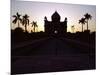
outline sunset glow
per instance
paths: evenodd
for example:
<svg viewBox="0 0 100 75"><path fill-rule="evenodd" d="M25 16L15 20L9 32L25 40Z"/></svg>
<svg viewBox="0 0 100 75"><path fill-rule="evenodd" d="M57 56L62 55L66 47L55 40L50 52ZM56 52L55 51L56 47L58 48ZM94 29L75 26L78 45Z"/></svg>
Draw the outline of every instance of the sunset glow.
<svg viewBox="0 0 100 75"><path fill-rule="evenodd" d="M61 21L65 21L64 20L66 16L68 20L67 26L68 26L67 30L68 28L68 32L72 32L71 27L73 24L75 27L75 31L74 29L75 33L77 31L81 31L81 24L78 23L79 19L85 16L83 15L86 13L88 13L92 15L92 19L90 20L89 21L89 28L91 31L95 31L96 29L96 6L92 5L82 5L70 4L54 3L37 2L29 1L24 1L10 0L12 1L11 4L12 2L11 11L11 16L16 14L16 12L17 12L23 16L23 15L28 14L30 17L29 16L30 22L35 21L37 21L38 26L38 30L36 31L44 31L44 17L46 16L49 21L51 21L51 15L56 11L60 14L61 18ZM11 23L11 28L14 29L19 26L17 24L15 25ZM33 32L33 28L31 27L31 23L28 27L28 28L29 33L32 29ZM84 26L84 30L86 30L86 23ZM23 27L20 23L20 28L21 26L24 30L24 25ZM13 20L12 16L11 18L11 22Z"/></svg>

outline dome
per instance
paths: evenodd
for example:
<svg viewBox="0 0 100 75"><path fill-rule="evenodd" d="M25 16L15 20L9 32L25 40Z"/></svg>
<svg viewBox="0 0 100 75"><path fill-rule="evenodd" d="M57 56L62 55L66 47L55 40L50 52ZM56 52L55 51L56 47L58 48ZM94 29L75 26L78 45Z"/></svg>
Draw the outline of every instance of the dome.
<svg viewBox="0 0 100 75"><path fill-rule="evenodd" d="M60 16L57 11L55 11L52 16L52 21L60 21Z"/></svg>

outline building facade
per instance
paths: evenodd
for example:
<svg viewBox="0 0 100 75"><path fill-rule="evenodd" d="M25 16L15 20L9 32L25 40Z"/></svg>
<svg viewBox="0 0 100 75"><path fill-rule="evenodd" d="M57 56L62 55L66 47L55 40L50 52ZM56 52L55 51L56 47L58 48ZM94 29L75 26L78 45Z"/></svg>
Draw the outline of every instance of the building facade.
<svg viewBox="0 0 100 75"><path fill-rule="evenodd" d="M62 23L60 20L61 18L57 11L55 11L51 17L52 21L48 21L46 16L45 15L44 22L44 31L49 35L58 35L63 36L67 31L67 18L65 18L65 19Z"/></svg>

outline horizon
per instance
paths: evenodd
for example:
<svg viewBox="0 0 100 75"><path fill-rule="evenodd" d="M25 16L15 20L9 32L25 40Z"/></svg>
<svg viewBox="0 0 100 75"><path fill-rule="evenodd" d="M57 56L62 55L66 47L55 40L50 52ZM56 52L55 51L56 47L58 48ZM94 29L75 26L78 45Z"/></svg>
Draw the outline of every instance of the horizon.
<svg viewBox="0 0 100 75"><path fill-rule="evenodd" d="M44 17L46 16L49 22L50 20L51 22L51 17L54 12L57 11L61 17L61 21L65 21L64 20L66 16L68 20L67 26L68 26L67 30L68 28L68 32L72 32L71 27L72 26L74 25L75 26L75 30L74 30L75 32L80 31L81 31L81 24L78 23L78 20L82 18L83 16L84 18L84 14L87 13L91 14L92 18L93 19L89 20L89 29L91 32L96 31L96 6L94 5L87 5L71 4L57 3L41 2L29 1L25 1L11 0L11 5L12 3L11 10L11 16L16 14L17 12L23 16L23 15L28 14L31 23L34 19L34 21L37 21L38 28L38 32L40 31L44 31ZM16 29L14 28L18 27L17 23L16 25L12 24L12 20L15 19L11 17L11 29ZM28 27L28 31L31 32L29 31L33 30L30 24ZM86 30L86 23L84 26L84 30ZM24 29L24 26L20 25L21 28ZM40 10L43 9L42 11Z"/></svg>

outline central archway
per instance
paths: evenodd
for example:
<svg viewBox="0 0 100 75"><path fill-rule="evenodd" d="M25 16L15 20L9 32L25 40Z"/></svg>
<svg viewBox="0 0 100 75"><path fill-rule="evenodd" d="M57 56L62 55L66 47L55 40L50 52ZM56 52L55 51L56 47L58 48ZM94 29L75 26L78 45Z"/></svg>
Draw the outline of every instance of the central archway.
<svg viewBox="0 0 100 75"><path fill-rule="evenodd" d="M56 30L53 32L56 34L58 34L58 31Z"/></svg>

